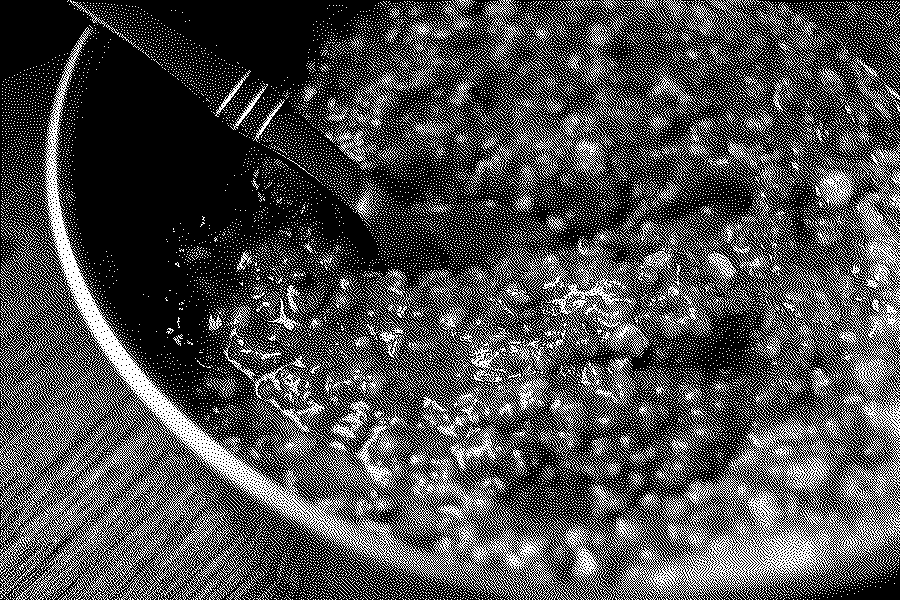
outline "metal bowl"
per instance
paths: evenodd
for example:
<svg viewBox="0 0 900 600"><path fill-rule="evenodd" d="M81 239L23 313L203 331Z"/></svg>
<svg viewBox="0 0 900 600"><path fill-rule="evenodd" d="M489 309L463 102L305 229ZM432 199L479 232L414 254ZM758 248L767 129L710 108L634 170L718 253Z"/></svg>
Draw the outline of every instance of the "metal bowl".
<svg viewBox="0 0 900 600"><path fill-rule="evenodd" d="M173 434L235 487L298 522L339 549L459 591L550 596L566 592L551 581L530 590L512 572L499 573L453 564L435 555L363 529L300 497L264 469L227 448L209 421L209 409L200 393L204 369L197 367L197 354L183 348L168 329L184 314L195 311L172 284L185 278L176 258L181 246L191 245L190 236L203 227L225 230L233 222L232 234L241 239L254 235L240 225L260 214L245 203L251 174L272 167L272 162L204 114L201 104L142 56L125 52L120 42L94 26L88 26L71 53L55 96L47 138L46 181L49 213L58 254L72 295L99 345L125 381ZM298 193L317 198L324 211L340 211L313 182L299 177L295 182ZM227 306L229 290L220 288L209 295ZM861 564L878 571L877 564L868 557ZM277 227L278 216L265 226Z"/></svg>

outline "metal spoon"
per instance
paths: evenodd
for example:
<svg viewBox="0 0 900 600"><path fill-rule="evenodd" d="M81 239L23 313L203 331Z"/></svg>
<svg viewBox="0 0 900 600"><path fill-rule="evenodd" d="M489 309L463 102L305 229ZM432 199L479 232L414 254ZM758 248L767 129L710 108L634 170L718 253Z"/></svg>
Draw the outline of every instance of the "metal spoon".
<svg viewBox="0 0 900 600"><path fill-rule="evenodd" d="M383 264L407 259L416 254L434 250L435 244L444 255L445 261L457 266L486 261L503 249L523 243L526 238L542 244L547 232L538 223L499 205L452 205L435 212L395 202L388 191L381 189L361 166L299 114L283 110L290 91L270 86L243 67L229 63L166 25L139 7L70 1L73 6L150 58L205 102L214 115L235 131L270 151L288 164L304 171L356 212L366 224L378 247L378 256Z"/></svg>

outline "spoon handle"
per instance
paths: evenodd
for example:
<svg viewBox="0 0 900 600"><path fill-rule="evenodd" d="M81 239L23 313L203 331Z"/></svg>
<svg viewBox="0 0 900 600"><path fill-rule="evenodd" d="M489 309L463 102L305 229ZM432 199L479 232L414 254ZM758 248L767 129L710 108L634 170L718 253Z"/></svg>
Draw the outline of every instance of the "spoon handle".
<svg viewBox="0 0 900 600"><path fill-rule="evenodd" d="M341 200L356 210L361 189L362 169L358 164L300 115L281 110L288 97L287 92L268 85L243 67L229 63L166 25L139 7L104 3L69 2L80 11L146 55L179 81L204 102L215 115L236 131L273 152L282 159L306 172Z"/></svg>
<svg viewBox="0 0 900 600"><path fill-rule="evenodd" d="M71 4L90 18L140 51L178 80L215 112L235 90L236 84L246 77L247 69L227 62L163 23L140 7L114 4L70 1Z"/></svg>

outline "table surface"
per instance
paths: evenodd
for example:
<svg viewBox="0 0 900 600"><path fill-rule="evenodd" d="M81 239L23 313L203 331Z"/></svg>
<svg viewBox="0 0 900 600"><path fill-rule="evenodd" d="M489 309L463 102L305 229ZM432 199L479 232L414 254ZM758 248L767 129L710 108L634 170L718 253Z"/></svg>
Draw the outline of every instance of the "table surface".
<svg viewBox="0 0 900 600"><path fill-rule="evenodd" d="M3 80L2 219L0 223L0 399L0 595L12 598L145 597L188 598L404 595L412 580L348 557L230 488L158 423L133 392L123 384L92 338L68 293L55 254L47 222L43 186L43 136L52 94L65 61L64 55ZM419 584L417 596L430 591Z"/></svg>

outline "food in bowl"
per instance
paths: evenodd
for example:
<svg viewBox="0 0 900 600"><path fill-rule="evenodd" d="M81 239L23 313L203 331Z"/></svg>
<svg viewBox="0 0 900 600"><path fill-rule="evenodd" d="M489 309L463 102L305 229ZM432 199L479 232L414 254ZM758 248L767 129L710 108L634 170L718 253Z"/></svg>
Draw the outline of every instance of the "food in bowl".
<svg viewBox="0 0 900 600"><path fill-rule="evenodd" d="M209 382L228 408L241 405L233 380L252 383L252 402L269 423L257 436L232 439L237 453L279 472L285 485L361 524L439 554L562 581L647 579L660 586L684 584L686 575L716 577L698 566L706 555L731 556L752 576L810 567L843 549L896 507L896 349L897 147L887 121L895 102L866 68L831 46L823 34L803 30L785 9L755 3L638 5L470 3L380 5L350 36L332 42L293 103L348 152L401 204L437 214L455 205L501 205L544 224L548 243L501 244L489 261L422 270L354 266L350 248L309 227L288 223L244 250L234 268L239 285L230 306L207 316L232 374ZM273 184L284 170L270 161L269 184L254 180L262 205L303 204Z"/></svg>

